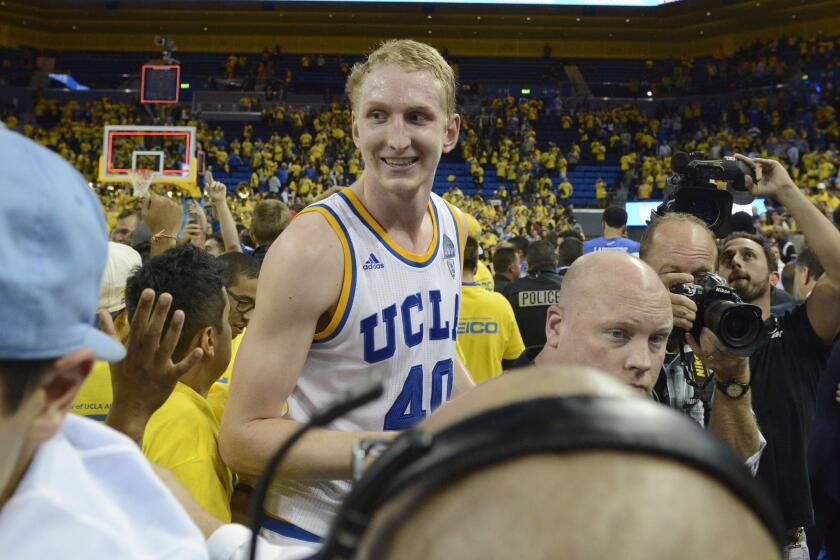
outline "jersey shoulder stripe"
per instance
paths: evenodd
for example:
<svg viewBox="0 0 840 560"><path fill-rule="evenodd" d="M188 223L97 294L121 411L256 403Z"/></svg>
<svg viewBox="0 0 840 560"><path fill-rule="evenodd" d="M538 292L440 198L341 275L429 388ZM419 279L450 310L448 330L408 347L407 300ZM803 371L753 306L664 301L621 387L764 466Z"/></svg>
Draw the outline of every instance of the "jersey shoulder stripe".
<svg viewBox="0 0 840 560"><path fill-rule="evenodd" d="M459 262L462 262L463 254L465 247L467 235L466 229L466 225L460 214L460 211L453 205L447 201L444 200L446 206L452 217L456 227L455 228L458 246L459 248Z"/></svg>
<svg viewBox="0 0 840 560"><path fill-rule="evenodd" d="M334 339L341 331L348 319L355 294L357 273L355 251L348 231L336 213L328 206L320 204L307 206L300 214L311 213L317 213L323 216L336 234L341 244L344 258L344 267L342 285L337 306L329 323L323 330L315 333L313 341L317 343L327 342Z"/></svg>

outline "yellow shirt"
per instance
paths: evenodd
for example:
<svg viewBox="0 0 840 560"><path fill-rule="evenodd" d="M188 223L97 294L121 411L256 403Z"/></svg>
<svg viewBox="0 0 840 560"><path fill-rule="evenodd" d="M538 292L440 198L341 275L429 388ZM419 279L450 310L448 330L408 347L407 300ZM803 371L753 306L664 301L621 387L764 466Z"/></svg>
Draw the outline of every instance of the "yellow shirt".
<svg viewBox="0 0 840 560"><path fill-rule="evenodd" d="M207 400L220 424L221 423L229 392L231 380L233 373L233 368L237 352L244 335L244 332L232 340L231 347L231 356L230 361L226 370L218 380L213 384L208 392Z"/></svg>
<svg viewBox="0 0 840 560"><path fill-rule="evenodd" d="M480 260L478 261L477 270L475 276L475 282L484 288L490 291L494 291L494 283L493 276L486 264Z"/></svg>
<svg viewBox="0 0 840 560"><path fill-rule="evenodd" d="M110 367L108 361L96 361L90 373L81 386L71 407L71 412L98 421L105 421L113 400Z"/></svg>
<svg viewBox="0 0 840 560"><path fill-rule="evenodd" d="M154 413L148 423L143 437L143 452L149 460L170 470L189 491L197 502L207 511L227 524L231 519L230 501L233 490L232 474L221 458L218 448L218 440L220 425L207 400L188 386L179 382L163 406Z"/></svg>
<svg viewBox="0 0 840 560"><path fill-rule="evenodd" d="M502 374L502 360L514 360L520 356L525 348L511 305L502 294L485 290L475 282L462 284L462 301L458 327L457 346L466 366L477 384Z"/></svg>
<svg viewBox="0 0 840 560"><path fill-rule="evenodd" d="M573 192L573 188L572 184L568 181L564 181L558 185L558 189L560 194L560 197L564 199L571 197Z"/></svg>

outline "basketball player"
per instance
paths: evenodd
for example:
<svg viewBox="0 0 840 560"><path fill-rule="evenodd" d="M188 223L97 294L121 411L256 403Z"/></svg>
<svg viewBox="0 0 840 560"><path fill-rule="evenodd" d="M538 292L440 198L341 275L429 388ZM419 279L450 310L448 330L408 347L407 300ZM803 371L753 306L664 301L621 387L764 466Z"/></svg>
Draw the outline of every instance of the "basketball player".
<svg viewBox="0 0 840 560"><path fill-rule="evenodd" d="M369 374L376 373L384 377L385 393L378 401L352 412L322 430L313 430L296 445L280 467L278 483L268 501L267 536L279 543L316 545L326 533L334 508L349 487L351 448L363 438L384 437L413 425L453 395L474 385L456 357L455 334L457 330L463 246L467 234L459 211L431 192L439 157L456 147L461 119L455 112L455 83L452 69L433 47L409 40L387 41L364 62L355 66L345 87L352 104L352 136L366 163L361 177L349 187L305 209L271 247L262 268L255 311L237 357L234 378L219 442L225 462L243 476L259 475L272 452L313 413ZM278 417L282 402L288 402L288 414Z"/></svg>

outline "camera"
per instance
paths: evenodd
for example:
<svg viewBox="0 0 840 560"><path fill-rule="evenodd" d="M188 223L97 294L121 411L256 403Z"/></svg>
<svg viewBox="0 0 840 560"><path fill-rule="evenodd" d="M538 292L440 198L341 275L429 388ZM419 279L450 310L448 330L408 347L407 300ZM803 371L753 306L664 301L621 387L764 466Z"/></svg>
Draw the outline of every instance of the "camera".
<svg viewBox="0 0 840 560"><path fill-rule="evenodd" d="M729 221L733 202L740 204L750 204L754 199L746 186L744 177L749 174L755 181L754 171L742 161L728 156L720 160L706 160L704 152L676 152L672 158L671 167L674 173L667 181L665 192L665 201L651 213L651 221L668 213L677 212L692 214L707 223L717 237L722 237L731 232ZM713 181L727 181L727 190L719 190Z"/></svg>
<svg viewBox="0 0 840 560"><path fill-rule="evenodd" d="M760 309L756 306L744 303L736 293L721 276L713 273L704 273L696 277L695 284L677 284L670 289L673 293L685 295L694 301L698 308L695 320L690 331L693 337L698 341L703 328L708 327L720 340L730 352L741 357L749 357L763 340L765 331ZM675 335L681 337L680 329L675 329Z"/></svg>

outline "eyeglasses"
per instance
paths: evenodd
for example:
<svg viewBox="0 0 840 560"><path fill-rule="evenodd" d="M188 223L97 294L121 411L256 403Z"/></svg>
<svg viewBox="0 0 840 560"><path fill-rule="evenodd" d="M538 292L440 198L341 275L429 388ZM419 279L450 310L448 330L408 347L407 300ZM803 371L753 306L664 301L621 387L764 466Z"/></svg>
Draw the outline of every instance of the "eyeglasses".
<svg viewBox="0 0 840 560"><path fill-rule="evenodd" d="M236 311L243 315L249 312L255 308L255 301L249 297L241 296L236 294L226 287L225 289L228 295L235 303L234 307Z"/></svg>

